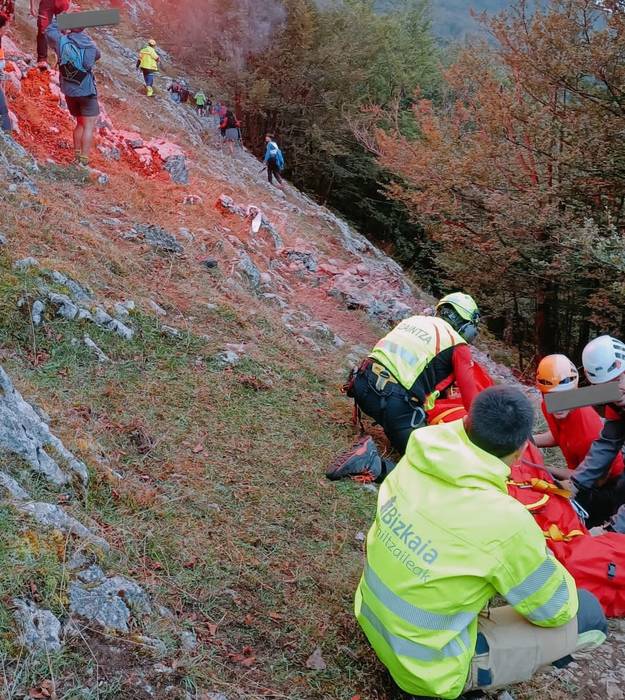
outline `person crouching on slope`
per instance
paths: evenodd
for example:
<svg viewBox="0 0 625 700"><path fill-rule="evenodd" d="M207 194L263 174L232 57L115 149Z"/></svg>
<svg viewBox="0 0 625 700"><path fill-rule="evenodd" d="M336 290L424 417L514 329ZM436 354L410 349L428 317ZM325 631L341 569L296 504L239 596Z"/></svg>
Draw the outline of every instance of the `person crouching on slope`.
<svg viewBox="0 0 625 700"><path fill-rule="evenodd" d="M159 69L160 56L156 53L156 41L151 38L140 51L136 66L142 72L146 88L146 95L150 97L154 95L154 77Z"/></svg>
<svg viewBox="0 0 625 700"><path fill-rule="evenodd" d="M437 398L455 382L460 390L464 406L468 410L478 392L473 375L473 362L469 345L477 337L479 318L478 307L471 296L459 292L448 295L441 299L436 308L436 317L424 316L413 316L402 321L386 336L380 340L370 354L351 377L345 389L347 395L353 397L359 410L371 417L381 426L394 449L403 456L411 433L426 424L426 411L432 408ZM347 476L358 476L380 481L394 466L391 462L382 462L371 437L367 436L360 439L352 449L339 457L325 474L329 479L334 480Z"/></svg>
<svg viewBox="0 0 625 700"><path fill-rule="evenodd" d="M58 29L57 23L55 19L45 31L47 41L51 44L59 59L60 87L65 97L70 114L77 120L73 135L76 160L80 165L88 166L90 153L93 145L96 122L100 112L93 69L101 55L99 50L89 35L81 28L72 29L65 33Z"/></svg>
<svg viewBox="0 0 625 700"><path fill-rule="evenodd" d="M0 127L3 131L8 132L12 131L12 126L5 94L2 87L2 83L0 81ZM3 32L5 27L9 21L9 15L3 12L0 12L0 80L2 82L5 65L5 58L4 51L2 47Z"/></svg>
<svg viewBox="0 0 625 700"><path fill-rule="evenodd" d="M585 458L572 474L570 479L562 484L572 492L573 496L583 503L585 498L592 498L592 492L610 475L614 463L625 445L625 344L619 340L607 335L592 340L585 348L582 354L582 362L586 376L592 384L597 384L618 381L622 398L614 404L608 404L605 409L606 421L599 436L592 444ZM612 505L610 517L603 525L592 529L590 534L599 535L607 531L613 531L625 534L625 475L621 474L617 482L611 487Z"/></svg>
<svg viewBox="0 0 625 700"><path fill-rule="evenodd" d="M594 441L600 437L604 422L592 406L585 407L549 414L543 397L541 408L548 426L548 431L534 436L534 442L540 448L559 447L566 461L568 469L549 469L553 475L560 479L568 479L572 475L568 470L574 470L581 464L588 453ZM597 488L580 494L577 500L589 514L588 526L592 526L604 522L614 511L614 496L619 478L624 470L623 454L619 452L613 460L606 481ZM536 386L543 395L554 392L568 391L577 388L579 377L576 367L565 355L555 354L545 357L538 365L536 377Z"/></svg>
<svg viewBox="0 0 625 700"><path fill-rule="evenodd" d="M534 414L530 402L516 387L498 386L486 389L474 399L467 419L424 428L411 434L405 456L380 487L375 521L367 536L365 568L355 595L355 615L376 654L388 669L396 684L408 693L426 697L457 698L465 691L501 687L529 679L538 669L558 661L563 665L575 651L597 647L606 639L607 623L598 600L589 591L577 590L573 578L545 547L545 537L527 509L508 494L506 485L512 463L519 459L531 435ZM506 598L507 606L487 609L495 594Z"/></svg>

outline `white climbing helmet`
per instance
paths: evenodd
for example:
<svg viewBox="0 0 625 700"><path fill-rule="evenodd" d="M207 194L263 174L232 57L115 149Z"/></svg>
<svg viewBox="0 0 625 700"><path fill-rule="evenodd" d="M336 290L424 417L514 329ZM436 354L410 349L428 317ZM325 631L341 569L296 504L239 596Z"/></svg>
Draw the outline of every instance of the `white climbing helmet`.
<svg viewBox="0 0 625 700"><path fill-rule="evenodd" d="M598 384L610 381L618 377L625 372L625 344L612 336L605 335L594 339L585 346L582 356L582 361L586 376L591 383Z"/></svg>

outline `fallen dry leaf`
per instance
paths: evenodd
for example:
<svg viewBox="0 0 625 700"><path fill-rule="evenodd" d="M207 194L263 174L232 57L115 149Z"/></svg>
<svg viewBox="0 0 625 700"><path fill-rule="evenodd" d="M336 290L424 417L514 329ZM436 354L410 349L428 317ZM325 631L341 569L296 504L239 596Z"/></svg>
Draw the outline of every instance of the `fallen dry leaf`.
<svg viewBox="0 0 625 700"><path fill-rule="evenodd" d="M35 700L39 700L49 698L56 698L56 694L53 682L49 679L44 681L40 684L30 689L28 697Z"/></svg>
<svg viewBox="0 0 625 700"><path fill-rule="evenodd" d="M308 669L321 671L326 669L327 665L321 654L321 650L318 646L311 655L306 662L306 666Z"/></svg>
<svg viewBox="0 0 625 700"><path fill-rule="evenodd" d="M247 646L242 650L243 654L229 654L230 659L234 662L248 668L252 666L256 663L256 658L253 654L252 647Z"/></svg>
<svg viewBox="0 0 625 700"><path fill-rule="evenodd" d="M192 453L197 454L204 451L204 447L203 443L199 443L192 449Z"/></svg>

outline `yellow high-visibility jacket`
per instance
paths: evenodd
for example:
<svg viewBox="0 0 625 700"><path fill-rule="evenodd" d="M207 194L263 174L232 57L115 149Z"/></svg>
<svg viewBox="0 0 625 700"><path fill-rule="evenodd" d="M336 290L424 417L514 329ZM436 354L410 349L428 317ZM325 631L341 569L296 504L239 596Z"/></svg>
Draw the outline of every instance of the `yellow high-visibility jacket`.
<svg viewBox="0 0 625 700"><path fill-rule="evenodd" d="M139 53L139 66L141 69L157 71L158 69L158 65L159 57L155 49L149 45L144 46Z"/></svg>
<svg viewBox="0 0 625 700"><path fill-rule="evenodd" d="M501 594L522 615L537 626L554 627L566 624L577 614L578 594L572 577L546 548L544 536L526 508L508 494L505 482L511 470L505 463L471 443L461 421L416 430L410 438L404 458L381 485L375 522L367 535L366 566L355 596L355 614L376 653L401 688L411 694L456 698L464 690L476 644L478 615L496 593Z"/></svg>
<svg viewBox="0 0 625 700"><path fill-rule="evenodd" d="M468 343L456 332L448 322L440 318L424 316L413 316L402 321L398 325L376 344L370 356L387 368L405 389L409 390L437 356L441 356L447 351L451 354L454 347Z"/></svg>

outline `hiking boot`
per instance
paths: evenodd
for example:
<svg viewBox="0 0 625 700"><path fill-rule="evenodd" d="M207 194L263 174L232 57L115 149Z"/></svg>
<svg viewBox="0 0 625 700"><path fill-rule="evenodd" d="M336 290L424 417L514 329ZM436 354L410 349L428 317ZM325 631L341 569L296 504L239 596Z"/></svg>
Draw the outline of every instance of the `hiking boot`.
<svg viewBox="0 0 625 700"><path fill-rule="evenodd" d="M375 481L380 475L382 466L380 457L373 439L369 436L362 436L355 444L352 448L339 456L326 472L326 477L331 480L337 480L347 476L356 477L360 482L365 480L368 482Z"/></svg>

